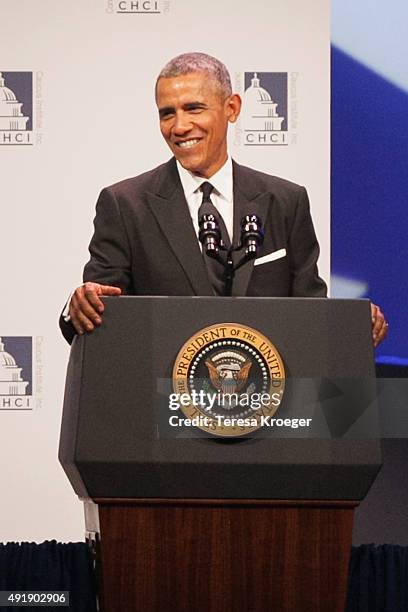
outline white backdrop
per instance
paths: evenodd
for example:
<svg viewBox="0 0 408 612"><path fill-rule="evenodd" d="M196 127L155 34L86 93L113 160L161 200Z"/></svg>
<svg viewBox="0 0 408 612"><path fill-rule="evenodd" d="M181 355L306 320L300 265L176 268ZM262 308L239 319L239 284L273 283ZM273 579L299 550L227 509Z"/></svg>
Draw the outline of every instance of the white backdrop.
<svg viewBox="0 0 408 612"><path fill-rule="evenodd" d="M65 372L69 348L57 330L58 317L69 290L79 284L91 234L95 200L101 187L152 168L170 157L159 130L153 90L156 75L167 60L180 53L197 49L215 55L230 68L233 85L243 93L245 72L272 73L288 74L287 146L245 146L245 121L231 128L230 145L232 155L238 162L302 183L308 188L316 228L321 247L320 271L327 281L329 276L329 0L285 0L241 2L229 0L207 1L204 5L186 0L163 0L139 2L108 0L0 0L0 68L4 77L4 87L0 89L0 122L6 112L5 87L13 91L19 103L31 94L19 89L28 80L15 73L33 73L33 131L29 133L30 145L7 141L7 130L0 130L0 188L1 268L0 335L5 338L24 336L33 338L34 376L30 410L0 409L1 504L0 541L78 540L83 538L82 505L78 502L57 460L58 442ZM20 138L27 141L28 133L23 130ZM23 103L22 114L26 116L28 106Z"/></svg>

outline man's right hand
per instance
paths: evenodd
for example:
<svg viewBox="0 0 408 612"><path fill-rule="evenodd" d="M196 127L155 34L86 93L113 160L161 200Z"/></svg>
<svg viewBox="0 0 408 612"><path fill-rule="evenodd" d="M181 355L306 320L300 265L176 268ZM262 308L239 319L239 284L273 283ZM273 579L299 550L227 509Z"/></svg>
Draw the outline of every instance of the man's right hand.
<svg viewBox="0 0 408 612"><path fill-rule="evenodd" d="M91 332L102 323L101 316L104 310L104 305L99 296L119 296L122 292L120 288L91 282L86 282L75 290L70 301L69 311L70 319L78 334L82 335L86 332Z"/></svg>

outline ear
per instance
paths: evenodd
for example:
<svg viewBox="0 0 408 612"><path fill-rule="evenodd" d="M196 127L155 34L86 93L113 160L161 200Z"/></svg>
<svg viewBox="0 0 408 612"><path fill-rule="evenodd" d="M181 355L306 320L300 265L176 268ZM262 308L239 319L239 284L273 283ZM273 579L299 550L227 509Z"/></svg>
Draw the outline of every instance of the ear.
<svg viewBox="0 0 408 612"><path fill-rule="evenodd" d="M233 94L226 100L228 121L232 123L236 122L237 119L240 113L241 107L242 102L239 94Z"/></svg>

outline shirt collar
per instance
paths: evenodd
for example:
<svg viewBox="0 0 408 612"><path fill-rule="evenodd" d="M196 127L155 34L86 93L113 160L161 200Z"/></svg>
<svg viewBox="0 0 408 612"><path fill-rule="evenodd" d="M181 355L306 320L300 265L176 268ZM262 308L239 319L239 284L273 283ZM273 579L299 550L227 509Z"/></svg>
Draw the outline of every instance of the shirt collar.
<svg viewBox="0 0 408 612"><path fill-rule="evenodd" d="M230 156L228 153L228 157L224 165L212 176L208 179L195 175L186 169L176 160L179 175L186 198L188 198L199 189L202 184L208 180L213 186L220 196L229 201L233 200L233 174L232 161Z"/></svg>

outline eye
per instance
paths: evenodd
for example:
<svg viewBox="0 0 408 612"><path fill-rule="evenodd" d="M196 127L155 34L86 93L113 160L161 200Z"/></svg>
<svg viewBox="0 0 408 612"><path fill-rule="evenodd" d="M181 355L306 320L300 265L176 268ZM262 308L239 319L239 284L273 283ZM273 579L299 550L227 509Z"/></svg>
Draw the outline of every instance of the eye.
<svg viewBox="0 0 408 612"><path fill-rule="evenodd" d="M164 120L166 120L174 116L174 111L170 109L163 109L163 110L159 112L159 117L161 121Z"/></svg>
<svg viewBox="0 0 408 612"><path fill-rule="evenodd" d="M186 111L193 114L198 114L204 111L206 107L202 104L198 103L193 103L186 106Z"/></svg>

